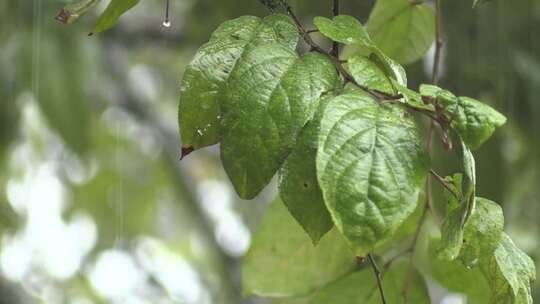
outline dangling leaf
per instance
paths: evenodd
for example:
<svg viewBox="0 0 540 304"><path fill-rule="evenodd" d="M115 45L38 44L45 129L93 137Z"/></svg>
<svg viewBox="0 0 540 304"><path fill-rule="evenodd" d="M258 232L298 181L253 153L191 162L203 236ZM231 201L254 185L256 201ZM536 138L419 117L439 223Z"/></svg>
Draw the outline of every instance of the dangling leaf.
<svg viewBox="0 0 540 304"><path fill-rule="evenodd" d="M220 130L220 99L224 94L224 84L229 78L239 59L251 49L261 45L276 43L281 44L291 51L295 50L300 35L289 17L282 15L273 15L262 19L251 16L245 16L225 22L212 34L210 41L200 48L191 63L187 67L182 80L180 97L179 114L179 121L182 144L185 149L196 149L215 144L219 142Z"/></svg>
<svg viewBox="0 0 540 304"><path fill-rule="evenodd" d="M316 292L311 303L316 304L377 304L381 303L380 297L373 272L368 268L363 270L349 275L339 280ZM427 304L431 303L427 287L425 281L419 272L410 263L403 261L395 261L387 271L383 272L383 281L382 283L387 303L414 304Z"/></svg>
<svg viewBox="0 0 540 304"><path fill-rule="evenodd" d="M492 293L490 304L505 304L509 303L522 304L532 304L533 300L531 294L531 284L536 278L536 272L534 263L530 257L528 256L516 246L507 234L503 233L501 242L490 260L483 265L483 270L490 285Z"/></svg>
<svg viewBox="0 0 540 304"><path fill-rule="evenodd" d="M417 128L412 119L399 107L378 104L369 94L352 89L332 99L327 106L322 120L317 159L317 174L326 204L337 227L349 241L359 255L364 255L393 235L396 230L416 208L418 195L423 183L429 167L429 159L422 147Z"/></svg>
<svg viewBox="0 0 540 304"><path fill-rule="evenodd" d="M316 158L320 125L320 121L326 104L328 100L323 99L315 116L301 132L298 138L297 143L293 150L280 170L279 188L280 192L280 196L292 215L307 233L310 237L315 245L319 242L320 238L333 228L333 223L323 199L321 190L317 179L316 166Z"/></svg>
<svg viewBox="0 0 540 304"><path fill-rule="evenodd" d="M352 271L356 263L356 259L343 238L338 232L334 230L325 235L317 246L314 246L308 236L291 216L281 201L276 199L269 208L255 234L250 248L244 260L242 267L242 274L243 290L246 295L256 295L270 297L284 297L303 296L343 276Z"/></svg>
<svg viewBox="0 0 540 304"><path fill-rule="evenodd" d="M243 56L231 74L222 102L223 128L221 144L221 158L226 171L240 197L247 199L255 197L268 183L280 167L294 146L299 132L312 117L318 106L321 96L333 91L339 82L338 74L332 62L326 56L316 53L308 53L300 57L293 51L281 44L272 44L255 48Z"/></svg>
<svg viewBox="0 0 540 304"><path fill-rule="evenodd" d="M111 0L109 4L103 13L99 17L95 26L91 34L99 33L107 30L113 27L118 21L121 16L129 10L139 3L139 0Z"/></svg>
<svg viewBox="0 0 540 304"><path fill-rule="evenodd" d="M367 24L367 29L376 45L387 55L391 58L402 64L406 64L414 62L424 56L433 42L435 37L435 17L432 9L427 3L407 0L378 0L375 5L372 11Z"/></svg>

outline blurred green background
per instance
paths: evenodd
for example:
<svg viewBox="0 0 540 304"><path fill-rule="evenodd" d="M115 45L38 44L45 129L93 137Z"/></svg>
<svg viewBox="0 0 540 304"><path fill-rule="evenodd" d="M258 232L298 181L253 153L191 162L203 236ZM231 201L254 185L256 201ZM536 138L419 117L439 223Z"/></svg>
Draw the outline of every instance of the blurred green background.
<svg viewBox="0 0 540 304"><path fill-rule="evenodd" d="M54 0L0 0L0 304L37 303L268 303L263 299L241 299L239 268L253 233L268 204L276 195L276 184L270 185L255 201L243 201L237 198L221 167L217 147L197 151L179 163L179 138L177 130L177 109L179 86L183 70L197 49L221 22L244 14L265 15L268 11L256 0L171 0L171 27L163 27L165 1L142 1L111 30L91 37L87 36L105 3L73 25L62 25L53 19L66 1ZM509 117L509 122L476 153L480 196L499 202L505 209L506 230L520 247L538 262L540 257L540 100L540 38L540 2L536 0L505 1L498 0L474 10L470 0L443 1L444 39L441 85L459 94L474 97L490 104ZM298 0L290 2L309 28L313 16L329 14L329 1ZM407 66L411 89L430 80L431 53L424 60ZM374 1L343 0L343 11L365 21ZM454 157L438 145L434 165L442 175L457 170ZM458 296L447 293L433 281L429 281L435 303L466 303ZM540 288L538 282L534 289L536 301L540 301Z"/></svg>

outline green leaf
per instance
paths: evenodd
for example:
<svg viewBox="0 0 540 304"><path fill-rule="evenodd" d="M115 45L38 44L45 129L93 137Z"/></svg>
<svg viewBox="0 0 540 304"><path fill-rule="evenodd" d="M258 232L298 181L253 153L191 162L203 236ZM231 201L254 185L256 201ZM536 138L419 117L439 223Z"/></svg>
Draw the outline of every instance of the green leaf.
<svg viewBox="0 0 540 304"><path fill-rule="evenodd" d="M323 199L321 190L317 179L316 166L316 159L320 122L327 100L323 99L314 118L301 132L299 136L295 147L280 170L279 190L281 198L289 210L291 214L308 234L312 240L314 244L317 244L321 237L333 228L333 223Z"/></svg>
<svg viewBox="0 0 540 304"><path fill-rule="evenodd" d="M339 83L340 80L334 65L327 56L317 53L308 53L299 58L294 52L281 44L270 44L253 49L243 56L231 74L222 104L223 130L221 145L221 157L224 167L236 190L241 198L250 199L256 196L268 183L282 164L294 146L299 132L312 117L318 106L320 97L333 91Z"/></svg>
<svg viewBox="0 0 540 304"><path fill-rule="evenodd" d="M348 45L353 45L366 50L371 54L375 54L374 60L383 67L386 73L403 85L407 85L407 80L405 72L402 67L387 56L377 47L375 45L367 33L363 25L354 17L345 15L335 16L333 20L323 17L316 17L314 20L314 24L323 35L334 41Z"/></svg>
<svg viewBox="0 0 540 304"><path fill-rule="evenodd" d="M465 226L463 237L463 245L460 254L460 258L465 265L469 267L475 266L480 260L485 259L492 255L500 243L504 226L504 220L502 208L496 203L484 198L476 197L476 206Z"/></svg>
<svg viewBox="0 0 540 304"><path fill-rule="evenodd" d="M501 242L490 260L483 265L483 270L490 285L492 293L491 304L506 304L510 303L517 304L532 304L531 288L530 284L536 279L536 272L534 263L530 257L528 256L516 246L507 234L503 233Z"/></svg>
<svg viewBox="0 0 540 304"><path fill-rule="evenodd" d="M342 232L359 255L364 255L393 235L396 230L416 208L418 195L423 183L429 167L429 160L422 146L414 121L399 107L378 104L370 95L358 90L350 90L332 99L327 106L322 120L317 159L317 168L318 178L326 204L338 229Z"/></svg>
<svg viewBox="0 0 540 304"><path fill-rule="evenodd" d="M433 105L425 103L422 98L422 95L417 92L410 89L406 86L392 79L392 83L398 92L402 94L404 98L405 103L410 107L421 110L426 110L431 112L435 112L435 109Z"/></svg>
<svg viewBox="0 0 540 304"><path fill-rule="evenodd" d="M375 43L386 55L402 64L406 64L411 63L423 57L433 43L435 36L435 18L432 10L428 4L422 2L418 3L408 0L378 0L369 18L367 25L367 29L372 38Z"/></svg>
<svg viewBox="0 0 540 304"><path fill-rule="evenodd" d="M372 89L389 94L395 94L395 90L390 79L384 71L374 62L368 58L360 55L354 55L348 59L346 67L357 83Z"/></svg>
<svg viewBox="0 0 540 304"><path fill-rule="evenodd" d="M495 129L505 124L506 118L496 110L481 102L468 97L459 97L457 103L448 106L446 110L447 115L450 116L451 126L460 136L465 143L473 150L479 148L494 133Z"/></svg>
<svg viewBox="0 0 540 304"><path fill-rule="evenodd" d="M262 19L251 16L245 16L225 22L213 33L209 41L199 49L192 62L188 65L184 74L181 86L179 110L179 123L183 147L196 149L215 144L219 142L220 132L220 99L224 94L224 87L239 59L250 50L258 46L273 43L281 43L292 51L296 48L299 37L298 31L289 17L282 15L273 15Z"/></svg>
<svg viewBox="0 0 540 304"><path fill-rule="evenodd" d="M314 25L318 28L321 33L334 41L347 45L356 44L361 46L370 47L374 45L363 25L354 17L346 15L335 16L333 20L323 17L314 17Z"/></svg>
<svg viewBox="0 0 540 304"><path fill-rule="evenodd" d="M289 297L306 295L336 279L341 277L352 271L356 264L356 260L354 254L348 247L342 236L335 230L331 231L322 238L319 244L315 247L302 229L291 216L281 201L277 199L269 208L255 234L250 248L242 266L242 277L244 293L248 295L256 295L270 297Z"/></svg>
<svg viewBox="0 0 540 304"><path fill-rule="evenodd" d="M113 27L118 21L121 16L129 10L139 3L139 0L111 0L109 4L103 13L99 17L95 26L92 33L99 33L107 30Z"/></svg>
<svg viewBox="0 0 540 304"><path fill-rule="evenodd" d="M331 284L315 293L312 304L379 304L381 301L374 275L370 268L365 268L364 270L354 273ZM431 303L426 284L423 278L415 268L407 262L403 261L397 261L392 264L389 270L383 273L383 286L387 303L413 304Z"/></svg>
<svg viewBox="0 0 540 304"><path fill-rule="evenodd" d="M467 303L476 304L487 304L491 293L490 288L480 268L467 268L459 261L448 261L437 258L437 248L440 247L440 241L434 240L429 243L429 263L431 275L437 282L450 291L467 295Z"/></svg>
<svg viewBox="0 0 540 304"><path fill-rule="evenodd" d="M89 10L100 2L100 0L76 0L72 2L64 6L64 7L56 17L55 19L63 23L72 23L79 19L82 15L86 14Z"/></svg>

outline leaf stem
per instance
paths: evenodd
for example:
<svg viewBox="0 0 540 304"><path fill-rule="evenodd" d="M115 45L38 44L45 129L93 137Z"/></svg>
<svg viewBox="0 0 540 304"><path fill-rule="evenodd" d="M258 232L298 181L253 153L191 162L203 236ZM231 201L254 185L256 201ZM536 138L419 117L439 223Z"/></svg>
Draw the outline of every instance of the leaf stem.
<svg viewBox="0 0 540 304"><path fill-rule="evenodd" d="M441 176L434 171L435 170L430 170L430 174L447 190L457 199L459 200L460 199L459 195L455 192L455 190L451 188L447 181Z"/></svg>
<svg viewBox="0 0 540 304"><path fill-rule="evenodd" d="M381 276L381 272L372 254L368 254L368 258L372 267L373 271L375 275L378 289L380 294L381 302L383 304L387 304L386 299L383 287Z"/></svg>

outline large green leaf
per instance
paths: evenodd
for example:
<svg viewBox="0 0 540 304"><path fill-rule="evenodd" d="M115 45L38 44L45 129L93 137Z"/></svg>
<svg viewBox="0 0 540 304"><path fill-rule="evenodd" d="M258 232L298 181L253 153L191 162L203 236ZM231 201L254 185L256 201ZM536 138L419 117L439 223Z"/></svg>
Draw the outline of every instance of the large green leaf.
<svg viewBox="0 0 540 304"><path fill-rule="evenodd" d="M315 293L312 304L377 304L381 303L380 297L373 272L368 267L364 270L354 273L331 284ZM414 304L431 303L426 284L423 278L417 270L407 262L401 261L394 262L389 270L383 273L383 286L387 303Z"/></svg>
<svg viewBox="0 0 540 304"><path fill-rule="evenodd" d="M99 17L95 26L92 33L99 33L107 30L113 27L118 21L121 16L129 10L139 3L139 0L111 0L109 4L103 13Z"/></svg>
<svg viewBox="0 0 540 304"><path fill-rule="evenodd" d="M534 263L530 257L528 256L516 246L507 234L503 233L501 242L490 260L483 265L483 270L488 280L491 287L492 295L490 304L532 304L533 300L531 294L531 282L536 279L536 272Z"/></svg>
<svg viewBox="0 0 540 304"><path fill-rule="evenodd" d="M179 113L179 119L180 131L184 148L192 148L196 149L219 142L220 128L220 100L224 93L224 85L238 61L248 50L264 44L275 43L281 43L292 51L296 48L299 37L298 31L289 17L282 15L273 15L262 19L251 16L245 16L225 22L213 33L208 43L202 46L186 69L181 86Z"/></svg>
<svg viewBox="0 0 540 304"><path fill-rule="evenodd" d="M354 253L350 250L342 236L334 230L325 235L315 248L308 236L291 216L284 205L280 200L276 200L269 208L255 234L251 246L242 265L242 275L243 289L245 294L273 297L288 297L305 295L352 271L356 264Z"/></svg>
<svg viewBox="0 0 540 304"><path fill-rule="evenodd" d="M303 129L298 138L296 146L288 157L280 171L279 189L281 198L289 210L291 214L308 234L312 240L314 244L317 244L321 237L333 228L333 223L323 199L321 190L317 179L316 166L316 159L320 122L327 100L323 99L313 120Z"/></svg>
<svg viewBox="0 0 540 304"><path fill-rule="evenodd" d="M221 145L221 158L226 171L240 197L248 199L255 197L270 181L294 146L299 132L312 117L319 103L321 96L334 90L340 81L334 65L326 56L316 53L308 53L298 58L294 51L280 44L275 43L255 48L244 55L234 69L226 86L225 97L222 102L223 129Z"/></svg>
<svg viewBox="0 0 540 304"><path fill-rule="evenodd" d="M435 37L435 18L432 10L429 5L423 2L404 0L378 0L369 18L367 25L368 31L376 45L388 56L402 64L407 64L415 61L423 57L433 42Z"/></svg>
<svg viewBox="0 0 540 304"><path fill-rule="evenodd" d="M392 236L395 231L416 208L418 195L429 166L429 160L422 146L414 121L399 107L379 104L368 94L358 90L351 89L341 95L332 99L327 106L322 120L317 161L318 178L326 204L338 229L342 232L359 255L363 255Z"/></svg>
<svg viewBox="0 0 540 304"><path fill-rule="evenodd" d="M407 80L404 69L381 51L373 42L367 33L363 25L354 17L346 15L335 16L333 20L323 17L316 17L314 20L314 24L323 35L334 41L348 45L353 45L368 52L367 55L372 54L375 56L374 60L383 67L386 73L401 84L406 86Z"/></svg>
<svg viewBox="0 0 540 304"><path fill-rule="evenodd" d="M482 272L479 267L473 268L468 268L459 261L448 261L437 258L437 248L441 246L438 240L430 242L429 247L429 258L430 274L437 282L450 291L467 295L467 303L474 304L489 304L490 290L488 283L484 277Z"/></svg>

